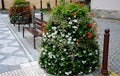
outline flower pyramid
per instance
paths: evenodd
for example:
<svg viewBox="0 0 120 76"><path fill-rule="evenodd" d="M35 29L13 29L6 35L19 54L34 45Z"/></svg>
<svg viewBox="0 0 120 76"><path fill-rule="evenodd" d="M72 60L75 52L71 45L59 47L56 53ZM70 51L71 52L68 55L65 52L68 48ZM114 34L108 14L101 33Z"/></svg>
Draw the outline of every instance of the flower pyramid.
<svg viewBox="0 0 120 76"><path fill-rule="evenodd" d="M40 50L40 54L39 63L47 72L55 75L66 76L71 76L81 74L86 74L91 72L98 66L99 62L99 48L96 36L96 27L92 18L89 14L88 8L79 4L76 4L68 3L60 6L58 6L52 10L52 14L51 16L45 25L45 29L49 31L45 32L43 38L41 46L43 48Z"/></svg>

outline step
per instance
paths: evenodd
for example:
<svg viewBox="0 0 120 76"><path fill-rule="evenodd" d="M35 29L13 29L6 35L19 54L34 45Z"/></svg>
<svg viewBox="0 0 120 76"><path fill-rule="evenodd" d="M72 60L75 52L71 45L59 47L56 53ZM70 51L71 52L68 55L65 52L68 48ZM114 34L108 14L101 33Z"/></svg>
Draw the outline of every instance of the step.
<svg viewBox="0 0 120 76"><path fill-rule="evenodd" d="M42 68L41 69L37 61L33 61L33 62L26 63L24 64L20 64L20 68L18 69L13 70L5 72L0 74L0 76L52 76L50 75L49 75L46 73L45 72Z"/></svg>

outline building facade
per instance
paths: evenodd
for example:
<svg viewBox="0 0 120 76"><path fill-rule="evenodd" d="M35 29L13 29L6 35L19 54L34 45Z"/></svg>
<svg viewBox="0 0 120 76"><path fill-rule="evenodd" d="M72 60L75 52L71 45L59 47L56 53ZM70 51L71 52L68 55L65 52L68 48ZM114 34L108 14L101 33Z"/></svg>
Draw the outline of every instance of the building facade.
<svg viewBox="0 0 120 76"><path fill-rule="evenodd" d="M120 0L91 0L91 10L95 17L99 17L106 18L116 19L120 20Z"/></svg>

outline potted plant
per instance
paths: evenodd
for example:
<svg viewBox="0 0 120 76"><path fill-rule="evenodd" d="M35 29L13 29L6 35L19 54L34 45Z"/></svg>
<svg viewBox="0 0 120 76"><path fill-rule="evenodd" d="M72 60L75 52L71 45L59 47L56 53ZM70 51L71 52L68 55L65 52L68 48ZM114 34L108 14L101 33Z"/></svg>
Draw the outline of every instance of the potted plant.
<svg viewBox="0 0 120 76"><path fill-rule="evenodd" d="M59 76L72 76L80 74L86 74L90 73L95 70L96 66L97 68L99 64L99 46L97 40L97 36L95 28L96 28L95 22L93 20L91 16L89 16L89 9L85 6L80 6L80 4L65 3L53 9L51 17L49 19L45 25L44 29L49 30L43 34L43 38L42 43L40 49L40 54L39 63L48 73L53 74Z"/></svg>
<svg viewBox="0 0 120 76"><path fill-rule="evenodd" d="M14 22L15 24L18 18L22 18L26 15L23 14L27 14L25 13L29 14L30 18L29 16L29 22L32 22L32 18L30 5L29 2L28 2L24 0L15 0L13 5L10 9L9 12L10 22L14 24Z"/></svg>

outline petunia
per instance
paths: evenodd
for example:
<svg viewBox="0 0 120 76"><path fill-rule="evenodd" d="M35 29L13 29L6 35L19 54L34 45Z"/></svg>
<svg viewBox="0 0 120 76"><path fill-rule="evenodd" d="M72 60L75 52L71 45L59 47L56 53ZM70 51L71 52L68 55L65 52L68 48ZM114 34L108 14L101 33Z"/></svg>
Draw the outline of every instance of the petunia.
<svg viewBox="0 0 120 76"><path fill-rule="evenodd" d="M69 23L70 24L72 24L71 20Z"/></svg>

